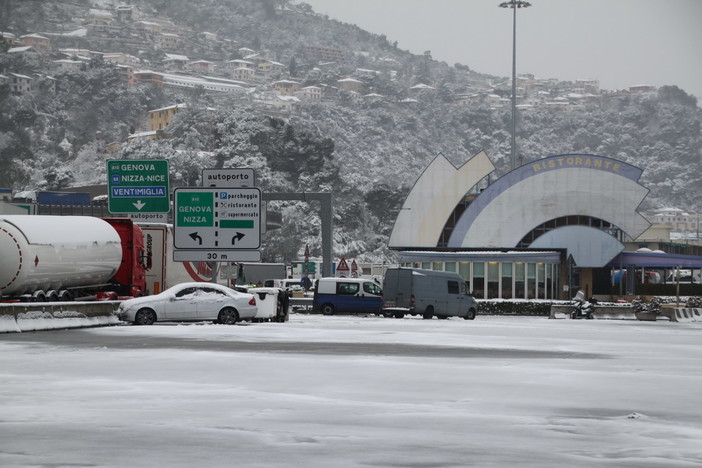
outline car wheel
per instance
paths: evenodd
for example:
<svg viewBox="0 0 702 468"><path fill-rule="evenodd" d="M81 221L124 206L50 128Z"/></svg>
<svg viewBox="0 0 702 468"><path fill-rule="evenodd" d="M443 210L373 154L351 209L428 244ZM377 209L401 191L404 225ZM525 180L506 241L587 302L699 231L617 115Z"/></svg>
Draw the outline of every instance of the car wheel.
<svg viewBox="0 0 702 468"><path fill-rule="evenodd" d="M220 311L218 318L218 322L222 324L232 325L237 323L239 320L239 315L235 308L227 307Z"/></svg>
<svg viewBox="0 0 702 468"><path fill-rule="evenodd" d="M466 320L474 320L476 317L476 310L472 308L470 308L464 318Z"/></svg>
<svg viewBox="0 0 702 468"><path fill-rule="evenodd" d="M146 309L141 309L136 313L135 317L134 324L139 325L151 325L155 322L157 318L155 313L153 310L145 308Z"/></svg>
<svg viewBox="0 0 702 468"><path fill-rule="evenodd" d="M324 304L321 309L322 314L325 315L333 315L335 311L334 306L330 304Z"/></svg>
<svg viewBox="0 0 702 468"><path fill-rule="evenodd" d="M434 312L434 310L432 306L428 306L425 311L423 315L423 319L429 320L433 318Z"/></svg>

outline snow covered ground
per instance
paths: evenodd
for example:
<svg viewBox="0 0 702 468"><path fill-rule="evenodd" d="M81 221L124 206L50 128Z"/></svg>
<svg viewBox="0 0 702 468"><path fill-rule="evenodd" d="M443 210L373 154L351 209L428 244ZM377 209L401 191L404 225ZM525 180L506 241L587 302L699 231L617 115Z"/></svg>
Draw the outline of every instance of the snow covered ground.
<svg viewBox="0 0 702 468"><path fill-rule="evenodd" d="M446 467L485 466L508 467L689 467L702 465L702 323L552 320L526 317L478 317L475 321L332 317L292 314L290 322L227 326L206 324L109 327L32 333L0 335L0 466L7 467ZM46 344L48 334L61 333L66 344ZM74 345L72 340L87 339L99 344Z"/></svg>

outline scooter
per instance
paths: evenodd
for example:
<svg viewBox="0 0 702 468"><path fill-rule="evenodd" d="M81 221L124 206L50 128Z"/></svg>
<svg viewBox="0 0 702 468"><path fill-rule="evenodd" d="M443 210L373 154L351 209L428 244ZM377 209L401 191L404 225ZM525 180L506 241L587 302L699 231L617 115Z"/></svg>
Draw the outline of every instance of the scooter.
<svg viewBox="0 0 702 468"><path fill-rule="evenodd" d="M593 297L586 299L583 291L579 290L574 299L573 308L571 315L571 319L594 319L595 305L597 304L597 300Z"/></svg>

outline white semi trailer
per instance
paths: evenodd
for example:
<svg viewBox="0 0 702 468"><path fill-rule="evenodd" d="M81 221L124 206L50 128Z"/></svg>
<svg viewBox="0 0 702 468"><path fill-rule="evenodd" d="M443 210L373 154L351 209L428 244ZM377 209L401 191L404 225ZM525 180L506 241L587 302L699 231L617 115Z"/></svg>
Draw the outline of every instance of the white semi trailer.
<svg viewBox="0 0 702 468"><path fill-rule="evenodd" d="M30 299L42 301L67 300L99 292L108 293L114 297L118 295L139 295L143 293L143 269L140 264L141 248L141 231L128 219L103 219L86 216L46 216L2 215L0 219L0 296L6 299L11 298Z"/></svg>

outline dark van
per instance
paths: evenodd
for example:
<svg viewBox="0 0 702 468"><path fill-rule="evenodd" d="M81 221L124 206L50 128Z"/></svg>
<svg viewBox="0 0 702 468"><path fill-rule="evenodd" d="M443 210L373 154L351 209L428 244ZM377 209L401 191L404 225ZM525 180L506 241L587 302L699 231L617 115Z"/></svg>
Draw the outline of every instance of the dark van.
<svg viewBox="0 0 702 468"><path fill-rule="evenodd" d="M475 319L478 309L477 303L470 292L464 279L458 273L408 268L391 268L386 271L383 283L383 295L384 299L383 308L386 314L401 317L406 313L414 315L421 315L426 319L430 319L435 316L439 318L446 318L452 316L458 316L470 320Z"/></svg>

